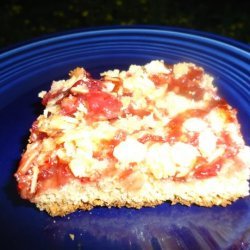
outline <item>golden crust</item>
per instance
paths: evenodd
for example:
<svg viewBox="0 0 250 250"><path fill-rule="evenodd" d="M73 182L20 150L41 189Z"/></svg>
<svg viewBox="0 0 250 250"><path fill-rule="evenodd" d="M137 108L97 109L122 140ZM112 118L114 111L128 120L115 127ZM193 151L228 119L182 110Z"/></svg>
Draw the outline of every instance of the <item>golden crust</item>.
<svg viewBox="0 0 250 250"><path fill-rule="evenodd" d="M222 197L218 196L217 196L212 200L207 200L206 197L198 197L200 198L199 202L198 200L194 201L190 201L182 198L183 197L176 197L172 200L171 204L174 205L179 203L187 206L191 206L193 204L206 207L211 207L215 205L219 205L220 206L225 207L228 205L233 204L231 203L237 200L237 199L241 197L241 195L238 195L234 197L229 198L231 199L226 199Z"/></svg>
<svg viewBox="0 0 250 250"><path fill-rule="evenodd" d="M164 181L155 182L154 180L149 180L148 187L144 187L143 192L124 192L119 184L113 183L113 190L102 190L97 187L89 186L83 187L78 181L73 181L62 188L58 190L48 190L47 193L40 195L33 201L40 210L45 210L52 216L64 216L79 209L80 210L90 210L96 206L117 207L125 207L139 209L142 207L154 207L165 202L171 202L172 205L179 203L190 207L193 204L206 207L211 207L215 205L225 207L241 197L246 196L249 188L246 182L243 183L239 181L236 186L238 186L237 189L233 187L230 191L223 189L225 183L232 186L235 181L233 178L227 179L214 179L213 185L218 188L218 193L212 192L204 195L204 190L209 189L214 190L211 186L211 180L199 181L187 184ZM199 191L203 189L203 194ZM70 199L65 198L70 196Z"/></svg>
<svg viewBox="0 0 250 250"><path fill-rule="evenodd" d="M47 211L51 216L64 216L77 210L82 210L87 211L92 209L95 207L99 206L111 208L112 207L116 207L120 208L123 207L139 209L143 207L154 207L165 202L161 200L141 202L125 201L122 202L118 201L113 201L112 203L108 203L99 199L98 200L94 200L90 203L86 203L81 201L75 204L68 203L64 201L58 202L39 202L36 204L39 209ZM193 204L206 207L211 207L215 205L219 205L225 207L241 197L240 195L228 199L224 199L223 197L218 196L212 200L209 200L204 197L200 197L200 201L187 200L177 196L171 201L171 205L180 204L188 206L194 205Z"/></svg>
<svg viewBox="0 0 250 250"><path fill-rule="evenodd" d="M79 209L79 210L83 210L87 211L92 209L97 206L112 208L110 207L116 207L120 208L123 207L139 209L143 207L154 207L158 205L163 203L162 201L146 202L138 203L131 201L132 202L125 201L123 202L115 201L112 203L106 203L105 201L99 200L94 200L90 203L92 204L82 202L82 201L76 204L65 204L64 202L58 203L59 202L51 203L52 202L44 203L36 203L37 207L41 210L45 210L52 216L64 216Z"/></svg>

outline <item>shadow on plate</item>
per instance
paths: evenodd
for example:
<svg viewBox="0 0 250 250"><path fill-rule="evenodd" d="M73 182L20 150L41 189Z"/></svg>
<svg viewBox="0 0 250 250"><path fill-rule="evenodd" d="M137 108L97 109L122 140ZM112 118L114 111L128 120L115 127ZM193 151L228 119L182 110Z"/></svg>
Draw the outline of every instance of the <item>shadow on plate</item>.
<svg viewBox="0 0 250 250"><path fill-rule="evenodd" d="M88 212L77 212L62 218L55 218L48 219L48 224L44 229L44 233L55 249L63 247L75 247L79 249L117 249L194 249L250 249L250 227L249 223L250 215L249 209L250 199L246 198L238 201L232 205L225 208L220 207L206 208L194 206L189 207L178 205L172 206L168 204L164 204L153 208L144 208L139 210L123 208L119 209L96 208Z"/></svg>
<svg viewBox="0 0 250 250"><path fill-rule="evenodd" d="M10 200L13 206L23 206L30 207L34 206L34 205L27 201L20 198L18 194L17 187L17 183L15 178L14 175L18 168L20 160L21 160L21 155L20 153L20 158L16 159L12 162L10 162L10 175L7 181L5 182L7 183L4 187L4 192L7 197L8 200ZM32 113L33 115L30 121L26 122L30 125L25 125L31 128L32 124L35 119L35 117L37 117L42 113L43 107L41 103L39 102L33 102L31 106ZM25 149L30 135L30 133L27 129L27 133L24 135L20 136L20 138L17 144L18 144L18 151L22 153ZM13 121L9 123L11 124L15 124Z"/></svg>

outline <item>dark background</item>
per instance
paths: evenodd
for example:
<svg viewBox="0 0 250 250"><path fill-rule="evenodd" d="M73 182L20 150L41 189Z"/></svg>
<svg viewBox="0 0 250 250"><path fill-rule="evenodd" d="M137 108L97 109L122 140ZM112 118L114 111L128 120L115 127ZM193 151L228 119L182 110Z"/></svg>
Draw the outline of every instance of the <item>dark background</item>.
<svg viewBox="0 0 250 250"><path fill-rule="evenodd" d="M73 0L69 1L47 0L42 1L30 0L0 0L0 50L11 45L44 35L81 28L111 25L121 25L146 24L169 26L188 28L209 32L228 37L246 43L250 43L250 1L211 1L206 1L188 0L184 1L172 0L102 0Z"/></svg>

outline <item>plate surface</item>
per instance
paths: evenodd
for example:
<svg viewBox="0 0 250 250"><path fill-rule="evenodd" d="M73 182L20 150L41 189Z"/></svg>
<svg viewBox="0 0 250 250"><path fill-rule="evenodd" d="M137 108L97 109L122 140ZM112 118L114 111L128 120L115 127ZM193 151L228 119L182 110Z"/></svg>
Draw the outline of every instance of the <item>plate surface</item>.
<svg viewBox="0 0 250 250"><path fill-rule="evenodd" d="M207 208L193 206L189 207L178 205L172 206L168 203L152 208L144 208L140 210L124 208L120 209L96 208L88 212L79 211L62 218L51 218L46 213L40 212L31 204L20 199L16 191L16 185L13 175L17 168L19 159L27 141L31 124L42 111L42 107L37 96L39 91L48 89L52 80L58 80L66 77L68 72L76 66L83 66L95 76L104 70L117 68L126 69L131 64L144 64L154 59L162 59L171 64L182 61L189 61L204 67L207 72L213 75L220 92L233 107L237 108L242 130L246 143L250 146L250 118L249 47L239 42L211 34L182 29L146 26L142 27L118 27L102 28L91 30L81 30L68 33L59 34L30 42L2 52L0 56L0 117L1 121L0 142L0 209L0 249L4 245L11 249L166 249L250 249L250 198L241 199L226 208L219 207Z"/></svg>

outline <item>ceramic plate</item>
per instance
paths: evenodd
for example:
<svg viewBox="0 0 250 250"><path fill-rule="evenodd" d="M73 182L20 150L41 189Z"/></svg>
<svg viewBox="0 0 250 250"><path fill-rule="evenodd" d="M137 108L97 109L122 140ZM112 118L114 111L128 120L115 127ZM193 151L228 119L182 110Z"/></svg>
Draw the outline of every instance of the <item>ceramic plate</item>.
<svg viewBox="0 0 250 250"><path fill-rule="evenodd" d="M154 59L162 59L171 64L182 61L189 61L204 67L207 72L214 76L216 84L222 96L234 107L238 110L238 115L246 143L250 146L250 118L249 47L239 42L211 34L189 30L172 28L139 26L141 27L108 27L89 30L79 30L42 38L10 48L2 52L0 56L0 118L1 122L0 151L0 248L4 245L11 249L136 249L250 249L250 198L240 199L233 204L225 208L220 207L206 208L195 206L188 207L180 205L171 206L168 202L154 208L144 208L139 210L124 208L120 209L96 208L88 212L79 211L62 218L53 218L35 208L34 205L20 199L17 193L15 180L13 175L17 168L20 157L27 141L31 124L43 110L37 95L39 91L48 89L52 80L58 80L66 77L69 71L77 66L83 66L95 76L105 70L115 68L126 69L131 64L144 64Z"/></svg>

